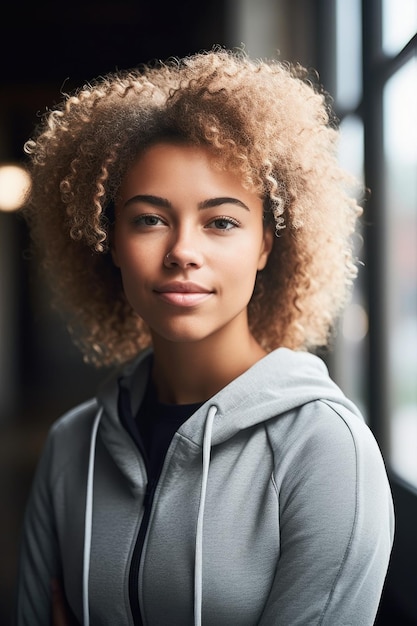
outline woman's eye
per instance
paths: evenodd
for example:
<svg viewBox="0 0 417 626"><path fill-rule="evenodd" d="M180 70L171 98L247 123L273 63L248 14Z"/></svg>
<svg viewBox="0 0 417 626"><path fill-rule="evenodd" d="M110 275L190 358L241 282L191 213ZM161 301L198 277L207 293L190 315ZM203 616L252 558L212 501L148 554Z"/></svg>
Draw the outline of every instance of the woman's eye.
<svg viewBox="0 0 417 626"><path fill-rule="evenodd" d="M145 215L141 215L134 218L134 224L140 226L149 226L147 227L157 226L163 223L162 219L158 216L153 214L143 214Z"/></svg>
<svg viewBox="0 0 417 626"><path fill-rule="evenodd" d="M210 222L209 226L211 226L218 230L230 230L239 226L239 223L235 220L229 217L219 217Z"/></svg>

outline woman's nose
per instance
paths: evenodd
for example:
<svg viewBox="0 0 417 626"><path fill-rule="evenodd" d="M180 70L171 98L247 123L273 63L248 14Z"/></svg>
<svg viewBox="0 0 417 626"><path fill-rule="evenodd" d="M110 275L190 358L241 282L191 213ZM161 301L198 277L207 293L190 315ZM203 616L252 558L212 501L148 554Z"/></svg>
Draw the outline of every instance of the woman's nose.
<svg viewBox="0 0 417 626"><path fill-rule="evenodd" d="M202 265L203 259L201 248L198 244L196 234L191 233L183 234L179 235L170 247L164 258L164 265L169 268L177 267L183 269L190 267L199 267Z"/></svg>

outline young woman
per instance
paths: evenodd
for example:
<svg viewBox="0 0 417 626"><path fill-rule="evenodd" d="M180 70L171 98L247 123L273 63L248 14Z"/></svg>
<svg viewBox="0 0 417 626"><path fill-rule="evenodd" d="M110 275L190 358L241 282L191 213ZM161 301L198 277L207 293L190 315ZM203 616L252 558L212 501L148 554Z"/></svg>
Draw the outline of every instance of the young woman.
<svg viewBox="0 0 417 626"><path fill-rule="evenodd" d="M380 450L359 412L330 378L323 361L311 352L329 342L335 320L346 302L356 271L352 239L359 212L354 181L337 165L337 133L326 98L302 68L273 61L254 62L241 53L216 49L182 59L106 76L65 98L61 106L49 113L26 148L31 157L33 184L27 214L33 237L77 343L91 363L118 366L96 397L59 419L52 427L36 474L24 521L17 603L17 624L35 626L51 623L165 625L241 626L373 624L388 564L393 535L392 499Z"/></svg>

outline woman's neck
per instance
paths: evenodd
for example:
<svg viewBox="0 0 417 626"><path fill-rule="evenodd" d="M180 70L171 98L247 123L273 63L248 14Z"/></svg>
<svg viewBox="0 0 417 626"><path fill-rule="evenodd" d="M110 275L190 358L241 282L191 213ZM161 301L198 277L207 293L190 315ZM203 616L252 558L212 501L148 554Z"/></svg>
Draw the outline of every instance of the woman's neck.
<svg viewBox="0 0 417 626"><path fill-rule="evenodd" d="M225 342L219 338L208 338L204 341L185 343L176 343L167 341L159 337L153 337L154 361L152 376L160 401L181 404L200 402L207 400L265 356L265 352L249 332L246 337L240 338L238 343Z"/></svg>

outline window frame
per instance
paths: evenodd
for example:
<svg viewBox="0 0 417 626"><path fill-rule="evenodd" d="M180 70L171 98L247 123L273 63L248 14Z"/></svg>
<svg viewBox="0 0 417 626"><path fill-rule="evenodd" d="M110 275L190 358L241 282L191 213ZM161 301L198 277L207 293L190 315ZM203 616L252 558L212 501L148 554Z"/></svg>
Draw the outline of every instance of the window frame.
<svg viewBox="0 0 417 626"><path fill-rule="evenodd" d="M367 345L364 351L365 364L367 419L384 456L393 494L396 518L396 530L393 550L380 610L376 624L399 623L404 625L417 623L417 533L417 489L397 475L389 465L389 447L388 348L386 302L387 295L385 241L386 227L386 217L381 208L385 205L383 104L384 88L388 80L410 59L417 54L417 35L415 34L405 47L394 56L384 54L382 44L382 20L383 0L361 0L362 96L356 107L349 110L339 110L335 101L336 114L340 120L350 114L356 115L362 120L364 132L364 182L367 189L371 190L366 200L366 223L363 235L365 263L361 271L364 294L369 320ZM331 93L336 92L336 0L317 0L317 45L318 67L325 88Z"/></svg>

